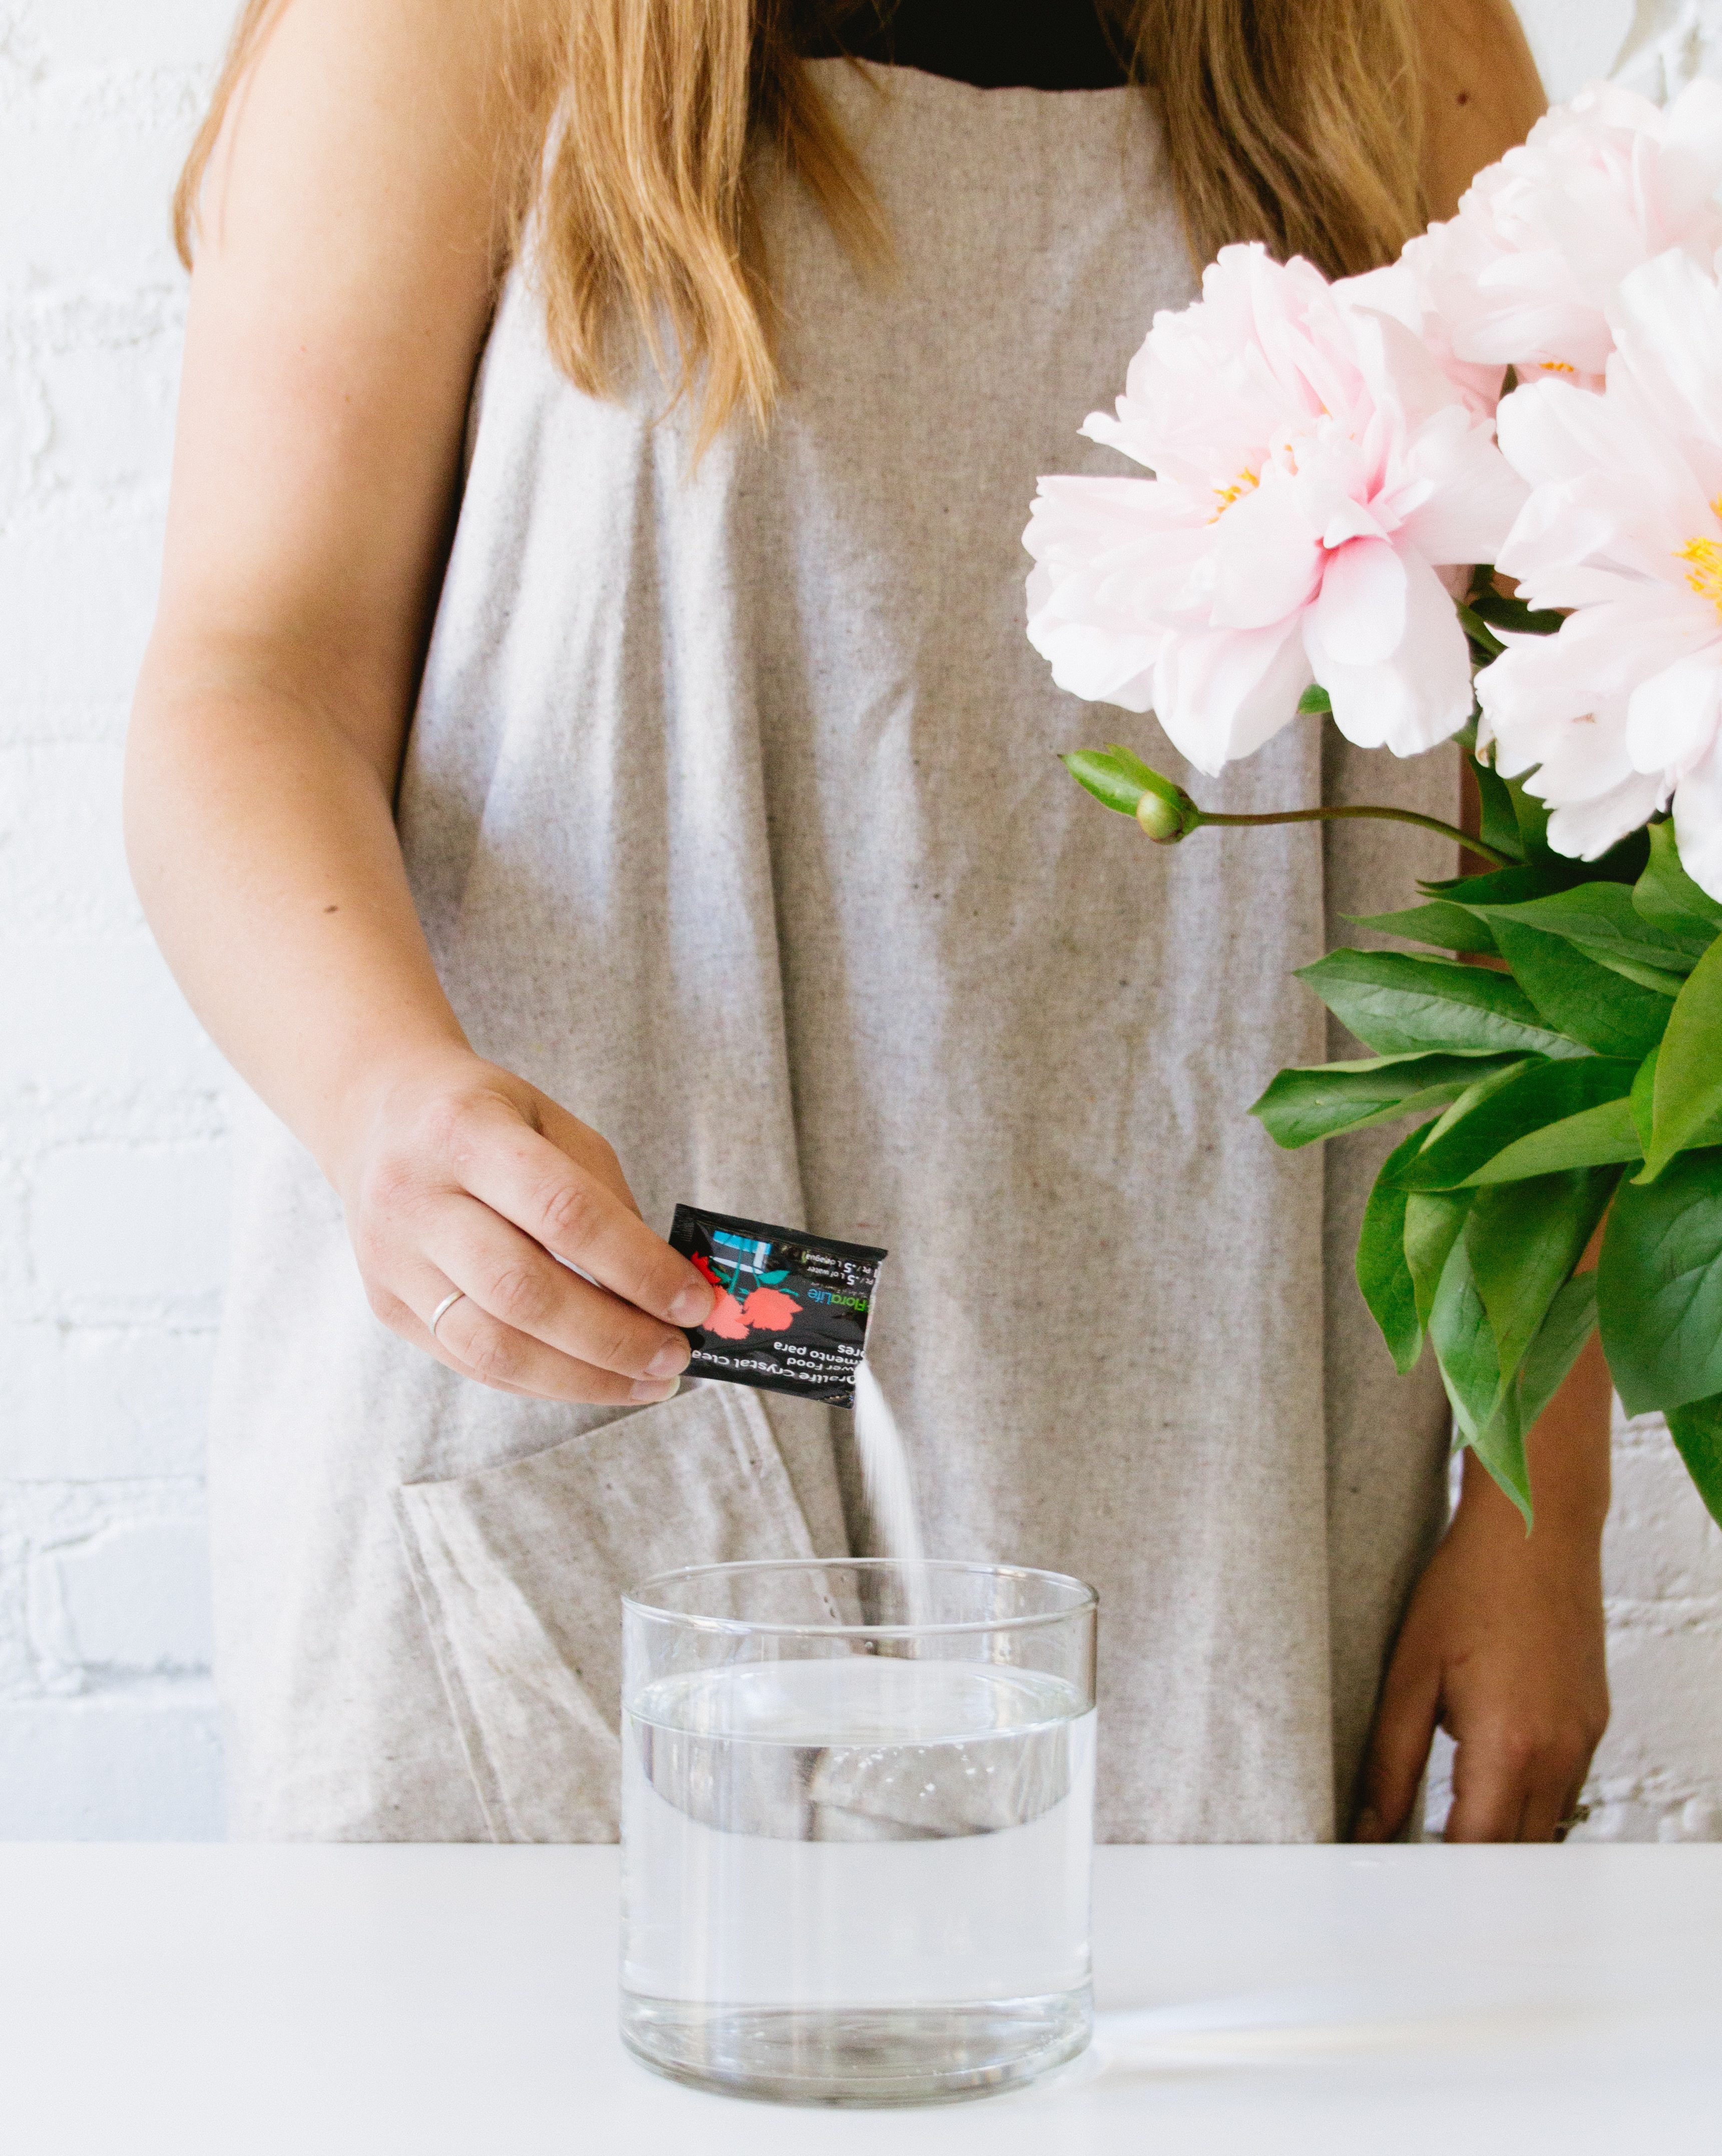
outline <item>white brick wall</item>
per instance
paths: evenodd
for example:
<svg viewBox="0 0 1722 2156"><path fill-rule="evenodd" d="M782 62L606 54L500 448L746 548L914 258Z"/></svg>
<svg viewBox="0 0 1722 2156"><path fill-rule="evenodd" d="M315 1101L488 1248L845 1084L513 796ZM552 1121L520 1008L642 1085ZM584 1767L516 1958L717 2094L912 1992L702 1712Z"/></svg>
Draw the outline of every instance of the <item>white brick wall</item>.
<svg viewBox="0 0 1722 2156"><path fill-rule="evenodd" d="M210 1691L199 1477L205 1383L223 1256L222 1070L148 944L120 860L117 814L120 729L152 603L183 292L166 235L166 196L229 18L232 0L0 0L0 1837L205 1838L221 1833L218 1738ZM1722 1836L1722 1537L1705 1522L1659 1430L1623 1430L1608 1568L1617 1720L1597 1768L1594 1834L1633 1838ZM1556 94L1611 66L1656 92L1700 67L1722 73L1721 0L1522 0L1540 61Z"/></svg>

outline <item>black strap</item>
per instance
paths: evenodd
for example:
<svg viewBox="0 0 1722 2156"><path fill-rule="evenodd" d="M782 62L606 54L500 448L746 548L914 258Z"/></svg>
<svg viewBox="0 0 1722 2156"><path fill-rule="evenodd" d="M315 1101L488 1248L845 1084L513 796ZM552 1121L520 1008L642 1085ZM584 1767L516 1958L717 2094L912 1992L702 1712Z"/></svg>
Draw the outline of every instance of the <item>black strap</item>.
<svg viewBox="0 0 1722 2156"><path fill-rule="evenodd" d="M863 0L863 5L834 10L835 24L814 32L806 42L809 58L847 54L878 63L901 66L986 88L1030 87L1053 91L1118 87L1129 80L1128 72L1093 0Z"/></svg>

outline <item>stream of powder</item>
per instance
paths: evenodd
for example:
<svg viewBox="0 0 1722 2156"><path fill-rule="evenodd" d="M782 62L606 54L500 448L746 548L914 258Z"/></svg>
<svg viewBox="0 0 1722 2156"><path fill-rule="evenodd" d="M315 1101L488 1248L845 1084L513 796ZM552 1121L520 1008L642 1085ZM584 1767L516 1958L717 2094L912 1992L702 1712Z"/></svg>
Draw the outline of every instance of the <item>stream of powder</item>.
<svg viewBox="0 0 1722 2156"><path fill-rule="evenodd" d="M864 1360L857 1373L854 1406L854 1432L865 1494L873 1523L874 1554L919 1563L925 1554L912 1476L905 1449L892 1410L872 1369Z"/></svg>

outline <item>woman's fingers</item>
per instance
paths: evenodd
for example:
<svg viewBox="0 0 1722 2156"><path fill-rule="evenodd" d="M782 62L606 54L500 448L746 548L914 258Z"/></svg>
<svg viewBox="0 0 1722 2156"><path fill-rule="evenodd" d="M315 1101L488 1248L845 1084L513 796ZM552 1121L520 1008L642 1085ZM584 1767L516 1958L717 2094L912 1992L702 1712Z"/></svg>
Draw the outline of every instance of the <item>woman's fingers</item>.
<svg viewBox="0 0 1722 2156"><path fill-rule="evenodd" d="M686 1336L557 1264L541 1245L474 1199L459 1197L447 1200L427 1224L423 1255L442 1276L464 1291L464 1301L451 1306L438 1328L438 1337L474 1374L520 1384L553 1376L560 1362L582 1371L606 1372L626 1382L612 1398L664 1398L689 1360Z"/></svg>
<svg viewBox="0 0 1722 2156"><path fill-rule="evenodd" d="M1393 1839L1404 1827L1421 1784L1435 1728L1439 1703L1440 1671L1438 1664L1417 1657L1403 1644L1390 1665L1366 1763L1362 1799L1352 1835L1357 1842L1380 1842Z"/></svg>
<svg viewBox="0 0 1722 2156"><path fill-rule="evenodd" d="M715 1291L688 1261L669 1248L594 1168L586 1167L521 1120L500 1127L494 1142L475 1150L462 1167L464 1188L536 1242L634 1307L674 1327L698 1326L710 1314Z"/></svg>
<svg viewBox="0 0 1722 2156"><path fill-rule="evenodd" d="M676 1393L679 1379L636 1381L575 1359L492 1318L464 1292L443 1312L433 1334L430 1323L453 1290L439 1273L416 1268L413 1288L407 1300L387 1291L372 1292L372 1310L392 1331L457 1373L512 1395L593 1405L623 1405L663 1400Z"/></svg>
<svg viewBox="0 0 1722 2156"><path fill-rule="evenodd" d="M1514 1747L1476 1735L1461 1738L1453 1759L1453 1798L1443 1837L1449 1843L1514 1842L1525 1838L1522 1831L1529 1794L1528 1758Z"/></svg>

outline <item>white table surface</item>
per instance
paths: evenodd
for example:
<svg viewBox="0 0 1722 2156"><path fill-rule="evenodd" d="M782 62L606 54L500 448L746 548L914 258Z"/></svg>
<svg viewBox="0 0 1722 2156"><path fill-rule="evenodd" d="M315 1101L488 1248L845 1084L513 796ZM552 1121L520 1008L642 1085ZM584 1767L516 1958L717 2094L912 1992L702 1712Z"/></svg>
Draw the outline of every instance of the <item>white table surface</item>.
<svg viewBox="0 0 1722 2156"><path fill-rule="evenodd" d="M827 2112L745 2102L677 2087L633 2063L614 2035L615 1851L592 1848L8 1846L0 1848L0 2146L11 2156L647 2156L898 2155L1248 2156L1716 2156L1722 2148L1722 1845L1501 1850L1108 1849L1099 1852L1095 1930L1101 2028L1093 2052L1033 2090L925 2112Z"/></svg>

